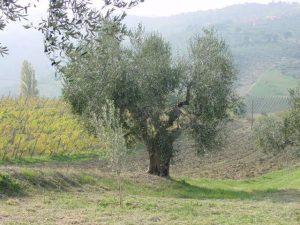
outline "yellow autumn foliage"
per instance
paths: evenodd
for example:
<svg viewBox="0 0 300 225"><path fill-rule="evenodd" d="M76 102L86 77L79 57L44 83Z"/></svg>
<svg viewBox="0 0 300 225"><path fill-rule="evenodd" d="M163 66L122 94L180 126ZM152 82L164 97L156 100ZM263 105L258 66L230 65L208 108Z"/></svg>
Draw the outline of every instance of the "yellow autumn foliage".
<svg viewBox="0 0 300 225"><path fill-rule="evenodd" d="M2 97L0 100L0 159L17 159L30 156L51 155L58 155L75 154L83 152L94 151L99 150L101 147L98 140L94 136L89 134L74 116L70 112L66 103L62 100L55 99L29 98L28 99L22 98Z"/></svg>

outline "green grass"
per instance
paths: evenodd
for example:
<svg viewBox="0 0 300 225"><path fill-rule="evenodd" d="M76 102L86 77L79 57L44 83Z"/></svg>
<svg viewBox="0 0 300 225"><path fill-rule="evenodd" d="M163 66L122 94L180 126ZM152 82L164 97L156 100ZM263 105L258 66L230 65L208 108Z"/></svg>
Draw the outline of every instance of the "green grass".
<svg viewBox="0 0 300 225"><path fill-rule="evenodd" d="M20 167L7 174L0 173L0 191L5 187L12 194L14 190L23 190L26 195L12 198L7 192L7 198L0 198L0 223L5 225L12 224L37 224L41 225L52 224L171 224L260 224L275 224L296 225L300 224L300 167L296 167L273 172L251 179L238 180L194 179L179 177L173 177L169 179L163 179L151 176L137 175L133 177L125 174L123 178L124 196L124 205L121 209L118 205L117 188L117 180L113 174L96 171L95 168L87 169L74 168L70 170L62 167L58 170L44 167L32 168Z"/></svg>
<svg viewBox="0 0 300 225"><path fill-rule="evenodd" d="M0 174L0 196L3 195L9 195L13 196L21 193L22 192L20 186L15 180L11 179L9 175L5 174Z"/></svg>
<svg viewBox="0 0 300 225"><path fill-rule="evenodd" d="M222 180L201 178L197 179L181 178L159 179L154 184L151 182L146 182L124 178L123 185L128 193L134 195L161 197L205 199L250 199L259 198L267 196L271 193L292 190L300 190L300 168L293 168L272 172L253 179L237 180L226 179ZM10 183L26 183L25 187L32 185L38 187L47 187L48 189L69 188L73 186L83 185L87 184L102 187L109 190L117 191L117 182L116 177L99 174L92 171L77 170L65 171L66 170L58 171L51 169L44 169L42 170L26 168L21 168L12 175L1 175L3 180Z"/></svg>
<svg viewBox="0 0 300 225"><path fill-rule="evenodd" d="M225 190L241 190L250 192L255 191L281 190L290 189L295 189L300 188L300 168L295 168L291 169L288 169L277 171L272 172L256 178L251 179L239 180L222 180L200 179L187 179L189 183L197 186L218 188Z"/></svg>
<svg viewBox="0 0 300 225"><path fill-rule="evenodd" d="M136 185L129 183L126 188L132 193L160 197L188 198L201 199L201 198L208 199L253 199L269 197L271 193L279 192L288 194L291 189L293 193L296 189L300 199L300 168L293 168L269 173L265 175L253 179L239 180L228 180L230 179L223 180L207 179L203 178L199 179L191 179L187 178L181 179L175 178L160 183L160 185L153 187L146 184L136 187Z"/></svg>
<svg viewBox="0 0 300 225"><path fill-rule="evenodd" d="M272 69L270 70L265 72L261 77L255 84L250 91L249 95L261 97L268 96L289 96L289 92L288 90L296 87L299 81L296 79L292 77L283 75L278 69Z"/></svg>

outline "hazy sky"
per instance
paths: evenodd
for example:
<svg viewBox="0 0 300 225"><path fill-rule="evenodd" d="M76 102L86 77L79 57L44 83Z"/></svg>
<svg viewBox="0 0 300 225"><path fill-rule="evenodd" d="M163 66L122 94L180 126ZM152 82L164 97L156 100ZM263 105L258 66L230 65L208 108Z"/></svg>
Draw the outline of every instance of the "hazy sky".
<svg viewBox="0 0 300 225"><path fill-rule="evenodd" d="M166 16L183 13L184 12L190 12L194 11L211 9L222 8L230 5L254 2L259 3L265 4L273 2L272 0L145 0L145 2L131 9L128 13L133 15L148 16ZM281 2L297 2L300 3L300 0L282 0ZM281 1L276 0L275 2L279 2Z"/></svg>
<svg viewBox="0 0 300 225"><path fill-rule="evenodd" d="M247 3L251 3L255 2L256 3L267 4L273 2L291 2L289 3L295 2L300 3L300 0L144 0L144 2L133 8L127 11L130 15L148 16L153 17L164 16L168 16L182 13L186 12L190 12L202 10L215 9L221 8L232 5L239 4ZM40 6L35 9L31 7L30 12L33 18L41 17L41 15L44 15L46 10L48 6L48 1L43 0L36 4ZM101 7L103 0L93 0L95 6ZM29 2L32 0L19 0L22 2Z"/></svg>

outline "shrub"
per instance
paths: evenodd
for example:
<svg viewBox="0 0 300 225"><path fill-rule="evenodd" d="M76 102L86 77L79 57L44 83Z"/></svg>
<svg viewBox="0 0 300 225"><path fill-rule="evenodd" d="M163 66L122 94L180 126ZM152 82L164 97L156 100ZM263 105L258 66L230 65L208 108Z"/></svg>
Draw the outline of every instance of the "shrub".
<svg viewBox="0 0 300 225"><path fill-rule="evenodd" d="M284 122L281 118L273 116L265 116L259 120L258 123L255 124L253 134L256 146L263 150L265 152L269 152L273 151L277 152L281 151L285 148L287 141L285 135L284 136L285 131L285 127Z"/></svg>

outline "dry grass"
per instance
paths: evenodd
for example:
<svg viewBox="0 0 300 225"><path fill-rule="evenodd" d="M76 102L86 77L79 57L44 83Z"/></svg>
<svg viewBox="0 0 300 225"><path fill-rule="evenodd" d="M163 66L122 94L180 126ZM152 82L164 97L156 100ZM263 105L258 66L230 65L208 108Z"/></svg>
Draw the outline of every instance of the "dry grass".
<svg viewBox="0 0 300 225"><path fill-rule="evenodd" d="M201 156L197 156L193 142L183 139L177 143L177 148L179 149L179 153L177 157L175 157L171 172L177 176L193 177L195 178L202 177L220 179L239 179L250 178L264 174L270 171L281 169L291 166L300 165L300 159L293 150L276 155L266 154L256 149L251 136L251 125L250 121L245 120L241 120L231 124L228 132L227 143L224 148Z"/></svg>
<svg viewBox="0 0 300 225"><path fill-rule="evenodd" d="M178 178L166 179L156 177L140 172L124 174L125 202L123 209L119 207L116 192L116 181L112 174L95 168L91 169L81 168L77 167L39 168L11 168L5 172L23 188L27 193L13 197L5 197L0 200L0 224L7 225L56 225L86 224L90 225L109 224L143 224L147 225L158 224L200 224L277 224L300 225L300 170L296 168L284 171L271 173L252 180L236 180L190 179L182 180Z"/></svg>
<svg viewBox="0 0 300 225"><path fill-rule="evenodd" d="M4 225L12 224L21 225L34 225L59 224L63 225L80 224L94 225L99 224L125 224L168 224L172 225L177 224L262 224L277 224L296 225L300 223L300 207L299 202L284 203L280 202L274 202L267 200L260 201L250 200L221 200L164 198L141 196L126 196L125 204L124 208L119 208L117 200L112 192L103 192L90 189L86 189L85 191L75 190L68 192L47 192L45 196L41 195L36 195L24 198L2 201L0 207L0 223Z"/></svg>

